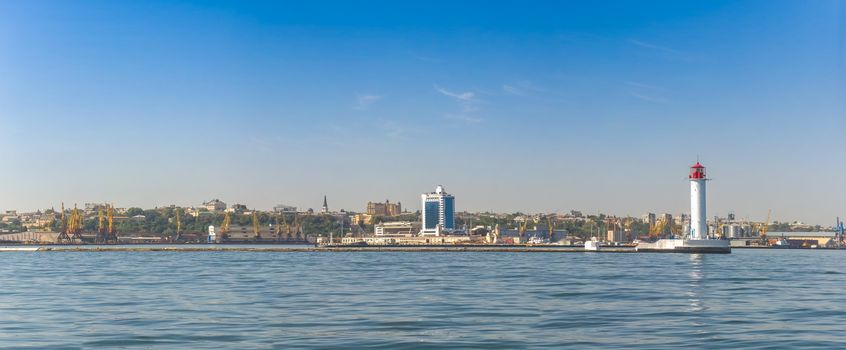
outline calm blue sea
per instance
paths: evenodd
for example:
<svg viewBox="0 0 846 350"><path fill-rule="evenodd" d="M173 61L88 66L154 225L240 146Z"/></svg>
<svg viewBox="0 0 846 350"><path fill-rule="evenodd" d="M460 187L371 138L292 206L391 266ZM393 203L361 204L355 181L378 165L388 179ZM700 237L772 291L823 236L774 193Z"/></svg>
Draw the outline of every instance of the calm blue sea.
<svg viewBox="0 0 846 350"><path fill-rule="evenodd" d="M398 349L454 348L499 349L546 348L627 348L631 349L728 348L846 348L846 251L772 250L736 250L728 255L564 253L408 253L362 252L343 253L215 252L62 252L0 253L0 348L86 349L115 348L295 349L300 348L353 349L373 348Z"/></svg>

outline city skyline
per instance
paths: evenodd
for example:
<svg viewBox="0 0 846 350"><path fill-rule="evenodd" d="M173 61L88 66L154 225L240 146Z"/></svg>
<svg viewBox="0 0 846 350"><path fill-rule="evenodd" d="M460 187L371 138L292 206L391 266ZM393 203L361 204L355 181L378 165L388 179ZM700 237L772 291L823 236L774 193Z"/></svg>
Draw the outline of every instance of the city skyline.
<svg viewBox="0 0 846 350"><path fill-rule="evenodd" d="M318 210L327 194L330 207L364 211L365 202L390 198L415 211L421 194L441 184L458 197L456 211L549 213L575 210L637 216L650 212L688 213L687 170L698 158L709 168L708 216L728 214L761 221L772 208L772 220L828 225L846 214L843 198L846 189L838 175L845 172L846 88L846 6L836 0L805 3L782 1L622 4L549 3L531 8L514 3L334 4L144 2L0 2L0 154L7 169L1 173L0 209L34 210L90 202L113 202L123 207L192 206L214 198L266 210L280 203Z"/></svg>

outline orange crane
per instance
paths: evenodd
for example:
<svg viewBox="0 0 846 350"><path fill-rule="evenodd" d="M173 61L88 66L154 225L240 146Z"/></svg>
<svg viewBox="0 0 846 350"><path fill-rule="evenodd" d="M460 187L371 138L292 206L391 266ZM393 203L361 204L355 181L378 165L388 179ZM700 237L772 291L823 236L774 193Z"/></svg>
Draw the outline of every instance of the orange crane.
<svg viewBox="0 0 846 350"><path fill-rule="evenodd" d="M227 212L224 217L223 223L222 223L220 228L221 240L226 240L227 236L227 232L228 232L231 221L230 214Z"/></svg>
<svg viewBox="0 0 846 350"><path fill-rule="evenodd" d="M61 244L66 242L70 242L72 240L68 234L68 223L65 212L64 204L62 201L61 206L61 213L60 232L57 238L57 243Z"/></svg>
<svg viewBox="0 0 846 350"><path fill-rule="evenodd" d="M292 240L291 226L286 218L286 216L284 213L279 215L277 219L277 226L276 228L277 240ZM279 219L282 219L280 224Z"/></svg>
<svg viewBox="0 0 846 350"><path fill-rule="evenodd" d="M666 220L662 218L655 222L655 224L651 225L649 232L649 237L652 239L656 239L661 237L667 224Z"/></svg>
<svg viewBox="0 0 846 350"><path fill-rule="evenodd" d="M105 243L118 243L117 233L114 224L114 209L113 205L107 205L107 234L105 238Z"/></svg>
<svg viewBox="0 0 846 350"><path fill-rule="evenodd" d="M520 241L521 244L524 243L524 236L528 222L528 218L523 218L523 219L518 225L518 234Z"/></svg>
<svg viewBox="0 0 846 350"><path fill-rule="evenodd" d="M303 238L302 225L299 220L299 216L295 213L294 214L293 227L293 231L294 231L291 235L297 240L302 240Z"/></svg>
<svg viewBox="0 0 846 350"><path fill-rule="evenodd" d="M761 223L759 230L761 242L762 244L766 244L767 243L767 239L766 237L771 217L771 213L772 211L770 208L768 211L767 217L765 222Z"/></svg>
<svg viewBox="0 0 846 350"><path fill-rule="evenodd" d="M281 231L281 226L279 222L279 216L276 216L274 219L274 231L275 239L277 242L280 241Z"/></svg>
<svg viewBox="0 0 846 350"><path fill-rule="evenodd" d="M98 218L97 235L94 243L100 244L105 243L106 233L105 220L102 207L98 207Z"/></svg>
<svg viewBox="0 0 846 350"><path fill-rule="evenodd" d="M260 227L258 219L256 210L252 210L252 223L253 231L255 238L257 241L261 240Z"/></svg>
<svg viewBox="0 0 846 350"><path fill-rule="evenodd" d="M69 220L68 229L70 236L71 241L77 239L82 243L82 238L81 234L82 228L82 222L83 218L78 209L76 203L73 209Z"/></svg>

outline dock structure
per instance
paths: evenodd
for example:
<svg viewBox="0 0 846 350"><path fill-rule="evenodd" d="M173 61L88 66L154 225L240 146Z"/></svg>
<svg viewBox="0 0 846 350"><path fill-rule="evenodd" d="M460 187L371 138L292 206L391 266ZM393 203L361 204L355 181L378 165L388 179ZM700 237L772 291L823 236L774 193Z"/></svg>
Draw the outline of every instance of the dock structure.
<svg viewBox="0 0 846 350"><path fill-rule="evenodd" d="M0 246L0 252L11 251L65 252L72 251L95 252L190 252L213 251L248 252L483 252L572 253L589 252L581 246L529 245L396 245L374 246L345 245L323 246L289 246L285 247L261 245L202 245L161 245L146 244L142 245L113 245L107 246L85 245L26 246ZM609 246L592 252L615 253L636 253L635 248L630 246Z"/></svg>
<svg viewBox="0 0 846 350"><path fill-rule="evenodd" d="M31 232L20 232L16 233L0 234L0 243L19 243L42 244L52 244L57 243L57 233L53 232Z"/></svg>

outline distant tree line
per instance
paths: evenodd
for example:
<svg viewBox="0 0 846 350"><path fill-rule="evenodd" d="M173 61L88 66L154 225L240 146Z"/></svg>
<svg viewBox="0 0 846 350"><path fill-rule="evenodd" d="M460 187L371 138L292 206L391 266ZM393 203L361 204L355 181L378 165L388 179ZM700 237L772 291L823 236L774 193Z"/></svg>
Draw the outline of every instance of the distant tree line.
<svg viewBox="0 0 846 350"><path fill-rule="evenodd" d="M11 232L26 232L27 228L23 226L20 220L12 220L8 222L0 222L0 230Z"/></svg>
<svg viewBox="0 0 846 350"><path fill-rule="evenodd" d="M129 208L126 213L114 221L115 228L118 233L147 234L165 236L173 235L176 229L175 220L175 209L169 207L154 209ZM298 214L298 221L304 234L311 236L319 236L326 235L330 232L340 233L341 219L345 221L346 230L349 231L349 219L327 214L318 214L308 215ZM225 213L213 213L206 211L201 212L198 216L187 215L183 210L180 214L180 232L204 235L208 232L208 227L212 225L219 226L224 222ZM277 214L269 212L257 212L257 218L260 226L265 227L279 223L284 231L284 221L294 230L294 214ZM252 226L252 214L240 214L230 213L231 226ZM98 219L97 214L86 218L83 223L83 232L96 232L98 228ZM61 229L61 221L55 220L52 229L57 232Z"/></svg>

